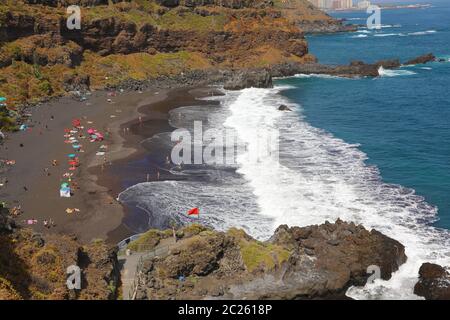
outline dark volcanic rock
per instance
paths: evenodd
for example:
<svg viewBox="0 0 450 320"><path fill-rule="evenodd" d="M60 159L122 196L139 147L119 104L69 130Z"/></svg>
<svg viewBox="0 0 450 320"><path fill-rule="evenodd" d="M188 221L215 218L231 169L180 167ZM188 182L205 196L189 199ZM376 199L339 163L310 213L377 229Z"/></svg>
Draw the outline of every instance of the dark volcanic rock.
<svg viewBox="0 0 450 320"><path fill-rule="evenodd" d="M239 71L235 72L229 80L224 83L224 88L228 90L240 90L246 88L252 87L259 88L269 88L273 86L271 76L269 72L265 70L261 69L262 70L247 70Z"/></svg>
<svg viewBox="0 0 450 320"><path fill-rule="evenodd" d="M353 32L359 29L357 25L348 24L344 24L342 20L335 20L329 19L331 20L305 20L300 22L299 25L303 32L310 34L321 33L327 33L348 32Z"/></svg>
<svg viewBox="0 0 450 320"><path fill-rule="evenodd" d="M334 223L327 223L302 228L283 225L279 227L269 241L262 243L253 239L242 230L232 229L226 233L207 230L187 238L182 238L166 257L151 260L151 268L145 268L145 280L138 289L140 299L305 299L322 298L345 299L345 293L350 285L364 285L369 276L368 266L379 266L382 279L389 279L392 275L406 259L403 246L398 242L374 230L368 231L364 227L338 220Z"/></svg>
<svg viewBox="0 0 450 320"><path fill-rule="evenodd" d="M436 57L431 53L429 53L410 60L406 62L405 61L405 65L423 64L437 60L436 59Z"/></svg>
<svg viewBox="0 0 450 320"><path fill-rule="evenodd" d="M392 59L388 60L384 60L378 61L374 64L377 68L382 67L386 69L393 69L397 68L401 66L400 60L396 59Z"/></svg>
<svg viewBox="0 0 450 320"><path fill-rule="evenodd" d="M278 108L278 110L283 111L291 111L291 109L285 105L280 105Z"/></svg>
<svg viewBox="0 0 450 320"><path fill-rule="evenodd" d="M419 279L418 283L414 286L414 294L425 297L425 299L430 300L450 300L450 273L445 269L437 264L423 263L419 271Z"/></svg>

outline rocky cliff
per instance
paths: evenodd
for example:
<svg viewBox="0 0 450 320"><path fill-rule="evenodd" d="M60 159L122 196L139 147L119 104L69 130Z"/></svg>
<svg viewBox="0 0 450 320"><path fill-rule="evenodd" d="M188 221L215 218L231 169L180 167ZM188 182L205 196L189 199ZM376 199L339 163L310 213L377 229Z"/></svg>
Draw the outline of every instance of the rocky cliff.
<svg viewBox="0 0 450 320"><path fill-rule="evenodd" d="M345 293L348 287L354 285L364 285L370 275L367 270L369 266L379 266L382 279L388 279L406 259L403 246L398 242L374 230L370 231L360 226L338 220L334 223L327 223L303 228L280 226L268 242L257 241L249 236L243 230L232 229L226 232L216 232L197 225L190 226L178 233L179 241L170 250L168 256L149 259L144 263L136 298L141 299L301 299L324 298L345 298ZM156 245L163 233L151 231L139 242Z"/></svg>
<svg viewBox="0 0 450 320"><path fill-rule="evenodd" d="M18 229L8 214L8 210L0 207L0 300L36 299L116 299L119 293L120 276L116 253L115 249L109 249L103 242L99 241L86 245L82 245L74 238L69 236L45 235L37 234L28 229ZM77 265L82 269L81 280L81 290L73 291L68 289L66 285L66 269L71 265Z"/></svg>
<svg viewBox="0 0 450 320"><path fill-rule="evenodd" d="M7 96L10 105L19 105L25 102L33 103L49 97L65 94L77 78L89 78L87 82L93 89L116 85L126 80L141 80L163 76L172 76L193 70L258 68L267 67L280 63L302 63L316 61L309 53L302 26L309 30L316 24L334 26L329 28L336 30L342 24L313 7L305 0L280 1L262 0L134 0L124 1L88 0L5 0L0 5L0 96ZM66 7L73 4L81 6L81 30L69 30L66 24L68 16Z"/></svg>

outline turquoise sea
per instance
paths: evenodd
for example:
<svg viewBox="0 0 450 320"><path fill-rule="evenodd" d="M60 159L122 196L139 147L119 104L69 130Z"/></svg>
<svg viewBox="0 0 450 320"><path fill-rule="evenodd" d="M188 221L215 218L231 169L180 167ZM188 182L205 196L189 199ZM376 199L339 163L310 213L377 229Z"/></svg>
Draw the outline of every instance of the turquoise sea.
<svg viewBox="0 0 450 320"><path fill-rule="evenodd" d="M363 27L355 34L321 35L308 37L311 52L324 64L346 64L353 60L372 62L383 59L399 58L403 61L431 51L438 57L445 59L447 63L434 63L403 68L376 79L349 80L337 78L307 77L283 80L278 83L291 85L295 87L282 93L287 97L301 104L305 120L314 126L325 130L349 143L357 143L368 156L367 163L378 167L385 182L402 185L416 190L417 194L424 196L428 203L438 208L437 226L450 229L450 24L450 3L446 1L435 1L430 9L413 9L382 10L381 15L382 30L372 32ZM349 23L365 24L368 15L365 11L332 13L336 17L347 19Z"/></svg>

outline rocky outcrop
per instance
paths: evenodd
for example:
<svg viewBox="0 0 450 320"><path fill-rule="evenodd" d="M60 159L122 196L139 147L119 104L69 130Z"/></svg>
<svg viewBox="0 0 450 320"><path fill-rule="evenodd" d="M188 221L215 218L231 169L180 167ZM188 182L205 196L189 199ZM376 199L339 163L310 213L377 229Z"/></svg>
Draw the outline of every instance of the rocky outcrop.
<svg viewBox="0 0 450 320"><path fill-rule="evenodd" d="M317 63L306 63L300 64L291 62L275 65L270 68L270 72L273 77L281 77L292 76L298 74L321 74L335 76L352 78L353 77L375 77L379 76L379 71L380 67L387 69L395 69L401 67L400 59L391 59L389 60L383 60L370 64L360 61L353 61L348 65L340 65L336 66L330 65L325 65ZM418 61L424 59L424 56L416 59Z"/></svg>
<svg viewBox="0 0 450 320"><path fill-rule="evenodd" d="M284 106L283 104L279 106L278 109L280 111L291 111L291 109L285 105Z"/></svg>
<svg viewBox="0 0 450 320"><path fill-rule="evenodd" d="M252 87L259 88L269 88L273 86L272 82L272 78L269 72L265 70L243 70L241 71L237 71L233 73L230 79L225 82L224 88L228 90L240 90L246 88Z"/></svg>
<svg viewBox="0 0 450 320"><path fill-rule="evenodd" d="M413 59L409 60L404 63L406 65L425 64L429 62L436 61L436 57L431 53L429 53L424 55L423 55Z"/></svg>
<svg viewBox="0 0 450 320"><path fill-rule="evenodd" d="M450 300L450 273L445 269L443 267L436 264L428 263L423 263L419 270L419 279L418 283L414 286L414 294L424 297L428 300Z"/></svg>
<svg viewBox="0 0 450 320"><path fill-rule="evenodd" d="M364 285L368 278L368 266L379 266L382 279L389 279L392 275L406 259L403 246L398 242L374 230L368 231L364 227L338 220L334 223L327 223L303 228L280 226L268 242L258 242L240 230L232 229L227 232L201 231L190 237L182 237L166 257L153 258L146 261L142 270L141 284L138 289L137 299L301 299L324 298L346 298L345 293L348 287L354 285Z"/></svg>
<svg viewBox="0 0 450 320"><path fill-rule="evenodd" d="M303 32L308 34L325 33L351 32L357 31L357 25L348 24L344 24L343 21L331 19L327 20L305 20L299 22L299 26Z"/></svg>

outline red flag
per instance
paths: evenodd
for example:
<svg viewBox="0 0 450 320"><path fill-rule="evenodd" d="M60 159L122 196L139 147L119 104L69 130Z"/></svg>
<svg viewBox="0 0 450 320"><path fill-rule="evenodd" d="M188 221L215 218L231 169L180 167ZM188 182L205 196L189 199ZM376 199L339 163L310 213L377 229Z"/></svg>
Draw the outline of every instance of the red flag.
<svg viewBox="0 0 450 320"><path fill-rule="evenodd" d="M187 214L189 215L187 216L194 215L199 215L199 210L196 206L195 208L190 209Z"/></svg>

